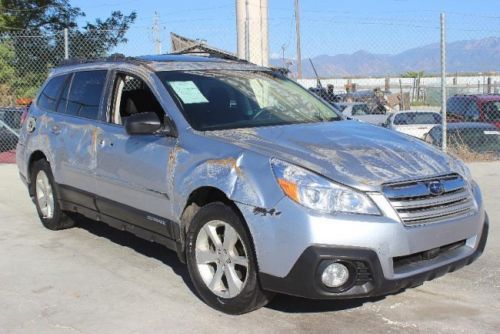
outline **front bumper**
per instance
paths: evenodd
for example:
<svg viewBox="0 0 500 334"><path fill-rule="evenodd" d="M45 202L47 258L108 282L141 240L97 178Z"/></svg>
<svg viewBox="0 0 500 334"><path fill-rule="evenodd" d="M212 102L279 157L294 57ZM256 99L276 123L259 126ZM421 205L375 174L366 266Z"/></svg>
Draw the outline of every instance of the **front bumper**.
<svg viewBox="0 0 500 334"><path fill-rule="evenodd" d="M451 262L443 261L443 257L450 256L445 252L432 259L421 261L429 261L446 262L446 264L438 266L416 274L397 279L387 279L384 275L381 264L376 252L368 249L350 248L337 248L319 245L307 247L286 277L279 277L260 272L260 281L263 289L265 290L314 299L341 299L378 296L389 294L420 285L424 282L454 271L473 262L482 254L486 244L489 226L488 218L486 215L482 231L476 248L470 255ZM343 261L354 264L356 268L361 267L361 269L353 271L354 278L346 289L337 290L328 288L321 283L320 278L321 274L319 268L324 267L323 263L328 263L333 261Z"/></svg>

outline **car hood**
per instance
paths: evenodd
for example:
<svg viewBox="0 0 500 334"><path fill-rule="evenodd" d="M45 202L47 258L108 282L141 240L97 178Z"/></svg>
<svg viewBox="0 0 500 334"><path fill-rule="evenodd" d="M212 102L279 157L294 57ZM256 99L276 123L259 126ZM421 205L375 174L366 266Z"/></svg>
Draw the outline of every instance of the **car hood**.
<svg viewBox="0 0 500 334"><path fill-rule="evenodd" d="M383 183L410 180L445 174L458 171L456 167L456 161L432 146L418 139L380 127L356 121L336 121L336 122L239 129L215 131L205 133L208 135L240 147L260 153L270 157L275 157L307 168L325 176L337 182L365 191L380 190Z"/></svg>

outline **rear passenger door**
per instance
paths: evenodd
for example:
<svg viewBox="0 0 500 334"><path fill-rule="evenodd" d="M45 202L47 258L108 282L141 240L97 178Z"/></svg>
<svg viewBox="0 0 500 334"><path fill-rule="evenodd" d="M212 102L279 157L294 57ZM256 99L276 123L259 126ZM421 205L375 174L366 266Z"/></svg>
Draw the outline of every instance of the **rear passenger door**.
<svg viewBox="0 0 500 334"><path fill-rule="evenodd" d="M147 80L136 75L118 71L114 77L111 99L106 123L99 123L98 134L97 167L96 174L98 185L96 189L96 202L101 213L136 225L142 228L165 235L171 235L172 231L171 219L173 221L170 199L172 195L169 191L168 184L170 170L169 157L177 142L177 138L154 135L129 135L126 131L124 125L126 118L132 114L144 112L156 112L162 121L165 117L165 113L149 86Z"/></svg>
<svg viewBox="0 0 500 334"><path fill-rule="evenodd" d="M58 161L58 174L60 179L56 181L62 185L61 190L66 199L90 208L95 209L91 194L84 195L94 191L96 186L95 177L97 141L96 122L100 116L104 88L106 84L107 76L107 70L94 70L73 73L63 91L56 108L57 112L53 114L52 122L49 126L53 143L54 153Z"/></svg>

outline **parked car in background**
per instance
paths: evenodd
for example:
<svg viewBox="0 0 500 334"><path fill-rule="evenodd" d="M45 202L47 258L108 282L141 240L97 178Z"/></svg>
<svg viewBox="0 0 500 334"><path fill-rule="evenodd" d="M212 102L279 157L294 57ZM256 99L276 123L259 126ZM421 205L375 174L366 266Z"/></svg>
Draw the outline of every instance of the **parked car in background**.
<svg viewBox="0 0 500 334"><path fill-rule="evenodd" d="M441 116L439 112L429 111L419 111L413 110L411 111L401 111L390 115L387 119L383 126L387 128L407 134L416 137L420 139L424 139L424 137L432 128L441 123Z"/></svg>
<svg viewBox="0 0 500 334"><path fill-rule="evenodd" d="M0 121L10 128L18 130L20 126L21 120L22 115L25 110L25 107L1 107L0 110Z"/></svg>
<svg viewBox="0 0 500 334"><path fill-rule="evenodd" d="M473 152L482 153L486 153L490 152L500 154L500 130L493 125L487 123L470 122L466 123L449 123L447 127L447 147L454 149L466 148ZM442 142L442 125L434 126L424 138L425 141L434 145L440 147Z"/></svg>
<svg viewBox="0 0 500 334"><path fill-rule="evenodd" d="M207 304L226 313L239 314L251 311L267 304L276 292L316 299L339 299L369 297L398 292L469 264L481 255L486 243L489 225L480 190L464 163L419 140L369 124L344 119L332 106L289 79L270 69L245 62L209 57L178 55L162 55L131 58L116 58L62 66L53 70L31 106L21 129L16 154L20 176L27 186L42 224L48 229L58 230L75 226L75 212L162 245L177 252L180 261L186 263L194 288Z"/></svg>
<svg viewBox="0 0 500 334"><path fill-rule="evenodd" d="M25 108L7 107L5 108L0 108L0 152L5 152L14 150L17 144L21 117L24 109Z"/></svg>
<svg viewBox="0 0 500 334"><path fill-rule="evenodd" d="M333 103L334 107L341 111L344 116L347 117L358 120L377 125L383 124L386 120L389 113L387 111L384 106L375 106L373 107L366 103L358 102L346 103L348 102L339 102L337 103Z"/></svg>
<svg viewBox="0 0 500 334"><path fill-rule="evenodd" d="M449 122L481 122L493 124L498 128L500 128L500 95L456 95L449 98L447 102L447 118Z"/></svg>

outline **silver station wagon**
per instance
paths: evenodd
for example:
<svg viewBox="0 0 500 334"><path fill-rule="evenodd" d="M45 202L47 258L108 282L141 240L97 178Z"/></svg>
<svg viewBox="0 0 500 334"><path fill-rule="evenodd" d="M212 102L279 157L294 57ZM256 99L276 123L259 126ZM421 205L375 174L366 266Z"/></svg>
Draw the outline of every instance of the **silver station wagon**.
<svg viewBox="0 0 500 334"><path fill-rule="evenodd" d="M132 58L113 58L93 62L65 64L53 70L31 106L23 124L17 149L17 165L44 226L54 231L74 226L77 214L111 225L176 251L180 260L186 263L193 283L201 299L213 308L233 315L248 312L267 304L276 292L316 299L339 299L377 296L402 291L471 263L483 252L487 238L488 222L479 188L462 162L415 138L365 123L347 120L333 108L278 72L241 61L190 55L164 55Z"/></svg>

